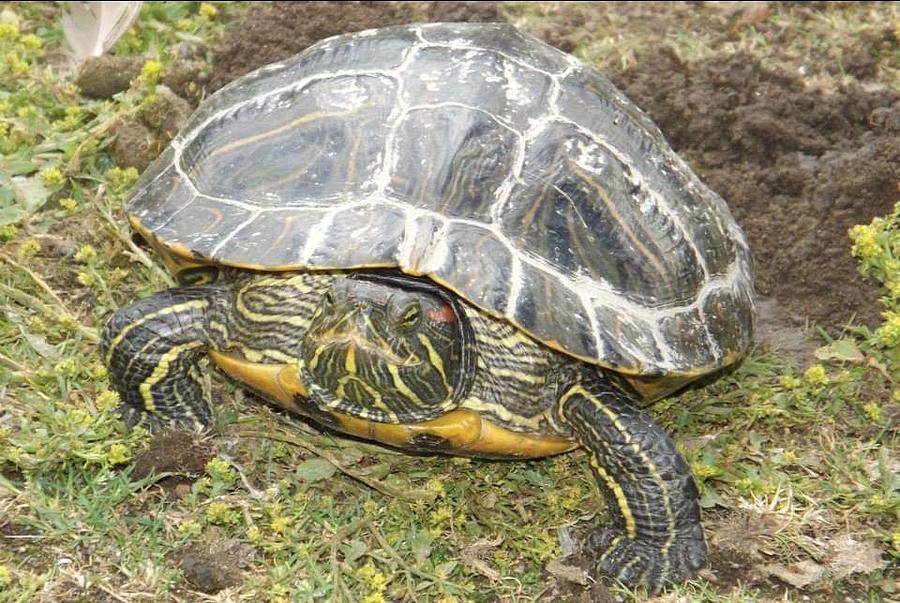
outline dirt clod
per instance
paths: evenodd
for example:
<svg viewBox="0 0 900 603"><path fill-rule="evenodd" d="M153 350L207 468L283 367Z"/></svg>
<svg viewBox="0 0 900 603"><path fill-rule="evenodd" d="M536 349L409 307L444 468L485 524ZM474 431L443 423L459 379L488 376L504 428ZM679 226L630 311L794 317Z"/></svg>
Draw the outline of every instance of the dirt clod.
<svg viewBox="0 0 900 603"><path fill-rule="evenodd" d="M143 104L136 115L136 119L128 119L123 121L113 129L117 139L112 150L119 166L134 167L142 172L156 158L175 135L194 110L188 101L174 93L168 86L160 85L156 87L152 102Z"/></svg>
<svg viewBox="0 0 900 603"><path fill-rule="evenodd" d="M246 545L236 540L227 539L223 540L215 540L205 543L196 543L176 553L175 560L188 582L199 590L208 594L214 594L226 588L236 586L242 582L241 572L252 555L252 550Z"/></svg>
<svg viewBox="0 0 900 603"><path fill-rule="evenodd" d="M163 473L174 473L179 475L166 478L157 482L166 492L177 493L178 486L190 483L205 471L206 464L213 456L212 448L208 443L203 441L195 434L185 431L166 431L155 436L147 448L136 457L132 479L139 480L154 474Z"/></svg>
<svg viewBox="0 0 900 603"><path fill-rule="evenodd" d="M105 55L86 60L80 69L75 82L83 95L92 98L111 98L113 95L128 89L132 80L136 78L140 73L143 61L140 57L121 57Z"/></svg>
<svg viewBox="0 0 900 603"><path fill-rule="evenodd" d="M125 167L134 167L140 171L144 170L160 153L164 147L160 145L156 135L148 128L138 121L129 119L121 122L112 130L116 137L112 152L118 165Z"/></svg>

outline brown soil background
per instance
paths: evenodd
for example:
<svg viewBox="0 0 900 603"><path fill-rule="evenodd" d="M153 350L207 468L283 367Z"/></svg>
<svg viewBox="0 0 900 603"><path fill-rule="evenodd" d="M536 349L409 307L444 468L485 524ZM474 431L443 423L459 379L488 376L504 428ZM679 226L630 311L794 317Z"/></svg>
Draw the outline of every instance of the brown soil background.
<svg viewBox="0 0 900 603"><path fill-rule="evenodd" d="M744 13L727 13L706 4L628 3L562 3L552 18L530 30L565 51L576 50L586 32L614 22L617 27L633 27L660 43L637 49L630 65L606 70L606 75L655 120L673 146L726 201L747 233L754 255L756 288L761 297L759 328L763 340L783 340L786 330L812 321L834 332L848 324L876 325L879 321L878 288L859 277L846 231L852 226L889 212L900 195L900 95L875 82L875 56L897 47L896 32L889 30L852 40L838 63L853 80L835 90L816 90L794 66L762 65L757 58L742 52L689 61L681 60L664 42L673 22L699 29L715 42L726 42L736 36L737 27L750 23L763 36L776 34L766 22L767 6L756 3ZM416 21L507 21L498 4L480 2L387 3L274 3L251 8L237 28L213 49L214 69L209 81L211 91L259 66L295 54L321 38L345 32ZM816 3L798 9L797 18L816 18ZM811 71L833 68L812 64Z"/></svg>

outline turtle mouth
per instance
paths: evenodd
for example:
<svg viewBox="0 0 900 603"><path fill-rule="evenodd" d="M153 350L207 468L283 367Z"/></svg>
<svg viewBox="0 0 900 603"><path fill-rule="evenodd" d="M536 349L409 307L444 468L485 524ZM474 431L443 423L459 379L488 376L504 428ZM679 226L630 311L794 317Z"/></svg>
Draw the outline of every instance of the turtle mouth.
<svg viewBox="0 0 900 603"><path fill-rule="evenodd" d="M399 367L410 368L420 365L422 361L412 351L407 357L402 357L388 347L374 344L369 340L351 333L343 333L334 335L315 337L316 347L320 354L339 350L342 355L348 354L352 348L353 353L359 353L377 358L383 362Z"/></svg>

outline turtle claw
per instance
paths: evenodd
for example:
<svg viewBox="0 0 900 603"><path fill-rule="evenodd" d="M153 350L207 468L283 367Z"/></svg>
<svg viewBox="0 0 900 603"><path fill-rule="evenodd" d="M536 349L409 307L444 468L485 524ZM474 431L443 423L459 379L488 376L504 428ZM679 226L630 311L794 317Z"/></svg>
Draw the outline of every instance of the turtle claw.
<svg viewBox="0 0 900 603"><path fill-rule="evenodd" d="M599 574L613 578L630 588L644 584L651 595L659 593L668 582L681 582L693 576L705 563L706 549L701 529L692 534L678 535L665 553L663 543L647 539L631 539L616 528L602 527L593 531L588 540L589 548L593 550L596 556L596 570Z"/></svg>
<svg viewBox="0 0 900 603"><path fill-rule="evenodd" d="M204 423L190 416L181 416L170 418L165 418L122 403L116 410L129 431L139 427L144 429L153 434L159 433L168 430L184 430L200 433L208 428Z"/></svg>

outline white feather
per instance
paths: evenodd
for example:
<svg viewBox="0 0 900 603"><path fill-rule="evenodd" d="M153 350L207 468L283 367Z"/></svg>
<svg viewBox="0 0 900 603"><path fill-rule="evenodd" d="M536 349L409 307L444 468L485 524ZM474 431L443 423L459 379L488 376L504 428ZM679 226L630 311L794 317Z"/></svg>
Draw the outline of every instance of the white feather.
<svg viewBox="0 0 900 603"><path fill-rule="evenodd" d="M76 1L63 2L62 25L65 38L77 60L104 55L128 29L138 16L143 2L135 1L108 2L94 1L86 2Z"/></svg>

